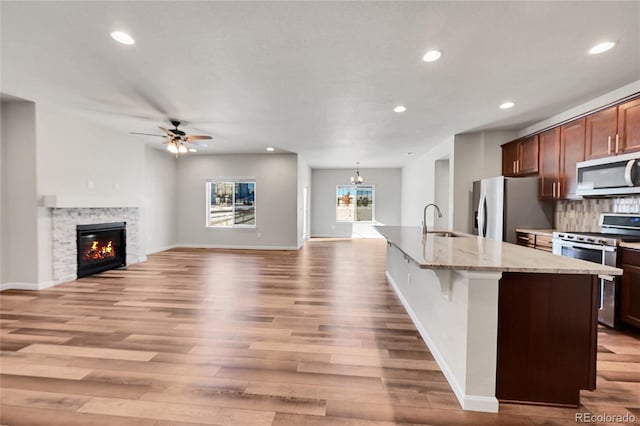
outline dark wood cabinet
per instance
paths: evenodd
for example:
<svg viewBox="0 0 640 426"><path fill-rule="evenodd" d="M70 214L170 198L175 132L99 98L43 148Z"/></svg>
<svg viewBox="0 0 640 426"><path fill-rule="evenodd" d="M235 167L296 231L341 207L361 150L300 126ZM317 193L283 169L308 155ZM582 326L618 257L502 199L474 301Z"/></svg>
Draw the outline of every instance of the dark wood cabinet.
<svg viewBox="0 0 640 426"><path fill-rule="evenodd" d="M511 177L516 176L516 164L518 157L518 141L514 141L504 145L502 145L502 173L504 176Z"/></svg>
<svg viewBox="0 0 640 426"><path fill-rule="evenodd" d="M539 175L540 183L539 188L540 194L540 198L545 199L551 199L558 198L560 175L560 128L554 128L539 134Z"/></svg>
<svg viewBox="0 0 640 426"><path fill-rule="evenodd" d="M502 174L509 177L530 175L538 173L538 135L527 137L513 141L502 146Z"/></svg>
<svg viewBox="0 0 640 426"><path fill-rule="evenodd" d="M618 144L617 149L618 153L626 153L640 150L640 99L636 99L619 105L618 110L618 127L617 140Z"/></svg>
<svg viewBox="0 0 640 426"><path fill-rule="evenodd" d="M578 406L580 402L580 389L594 390L596 385L597 328L598 294L596 277L583 275L528 274L504 272L499 284L496 395L502 401L524 401Z"/></svg>
<svg viewBox="0 0 640 426"><path fill-rule="evenodd" d="M552 234L532 233L528 232L516 231L517 239L517 244L527 247L533 248L544 251L552 252Z"/></svg>
<svg viewBox="0 0 640 426"><path fill-rule="evenodd" d="M617 133L618 118L617 113L619 107L616 106L591 114L586 117L586 159L591 159L610 156L615 154L615 141Z"/></svg>
<svg viewBox="0 0 640 426"><path fill-rule="evenodd" d="M585 160L585 145L586 119L583 118L566 124L560 128L561 148L561 177L557 197L564 199L580 199L581 197L576 195L577 183L576 167L577 163Z"/></svg>
<svg viewBox="0 0 640 426"><path fill-rule="evenodd" d="M521 139L518 144L518 156L516 166L518 176L519 175L525 175L538 173L539 167L539 148L538 135L531 136Z"/></svg>
<svg viewBox="0 0 640 426"><path fill-rule="evenodd" d="M623 275L621 279L620 300L620 319L627 324L640 328L640 250L622 249L622 263Z"/></svg>

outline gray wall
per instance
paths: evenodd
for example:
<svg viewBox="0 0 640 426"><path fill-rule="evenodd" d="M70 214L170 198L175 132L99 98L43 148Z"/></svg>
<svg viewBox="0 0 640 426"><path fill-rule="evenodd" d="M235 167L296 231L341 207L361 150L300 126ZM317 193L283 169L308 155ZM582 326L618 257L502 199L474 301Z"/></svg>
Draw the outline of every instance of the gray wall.
<svg viewBox="0 0 640 426"><path fill-rule="evenodd" d="M152 148L146 146L145 155L145 165L146 195L147 199L142 210L141 224L144 229L144 245L148 254L172 247L177 243L177 178L177 161L175 157L167 152Z"/></svg>
<svg viewBox="0 0 640 426"><path fill-rule="evenodd" d="M311 176L311 236L327 236L352 237L352 223L336 222L336 185L350 184L350 177L355 173L355 169L312 169ZM360 169L361 174L365 179L365 184L375 185L375 220L386 225L399 225L401 220L401 192L402 172L401 168L376 168L374 169Z"/></svg>
<svg viewBox="0 0 640 426"><path fill-rule="evenodd" d="M2 283L38 283L38 237L37 228L38 218L36 185L36 131L35 104L24 101L2 102L1 120L2 124L2 188L0 245L4 248L1 254Z"/></svg>
<svg viewBox="0 0 640 426"><path fill-rule="evenodd" d="M177 161L178 203L178 245L185 246L247 248L265 248L296 249L298 236L297 173L297 156L293 154L267 154L263 155L215 155L183 157ZM256 215L257 227L253 229L209 228L205 226L206 210L205 187L207 179L226 176L255 177L256 183Z"/></svg>

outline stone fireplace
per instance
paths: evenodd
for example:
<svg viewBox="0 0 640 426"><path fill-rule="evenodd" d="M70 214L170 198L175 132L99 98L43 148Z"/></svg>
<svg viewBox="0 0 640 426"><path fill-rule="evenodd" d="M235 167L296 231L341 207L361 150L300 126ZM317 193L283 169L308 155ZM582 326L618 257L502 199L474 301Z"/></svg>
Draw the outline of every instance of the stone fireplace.
<svg viewBox="0 0 640 426"><path fill-rule="evenodd" d="M116 260L120 266L139 262L145 260L140 250L139 208L135 207L101 208L63 208L57 207L52 209L52 244L53 278L54 282L62 282L74 280L79 277L94 273L108 264L110 269L116 262L115 244L121 242L124 249L120 248L120 258ZM79 231L87 231L87 224L99 228L112 229L115 222L123 225L122 233L120 237L113 235L107 235L115 238L115 241L108 238L103 241L88 237L79 245ZM89 261L92 265L92 272L86 273L86 270L78 270L80 257L86 256L97 258ZM97 235L89 230L89 235ZM107 246L111 240L111 247ZM119 237L123 241L117 241Z"/></svg>

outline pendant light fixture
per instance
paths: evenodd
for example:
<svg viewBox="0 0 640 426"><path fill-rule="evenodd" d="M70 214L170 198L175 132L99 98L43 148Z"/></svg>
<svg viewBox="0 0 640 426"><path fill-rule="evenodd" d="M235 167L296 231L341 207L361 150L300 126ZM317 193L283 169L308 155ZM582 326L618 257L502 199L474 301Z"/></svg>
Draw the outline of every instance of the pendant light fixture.
<svg viewBox="0 0 640 426"><path fill-rule="evenodd" d="M351 184L356 184L356 185L364 183L364 178L360 175L359 168L359 162L357 162L356 176L351 176Z"/></svg>

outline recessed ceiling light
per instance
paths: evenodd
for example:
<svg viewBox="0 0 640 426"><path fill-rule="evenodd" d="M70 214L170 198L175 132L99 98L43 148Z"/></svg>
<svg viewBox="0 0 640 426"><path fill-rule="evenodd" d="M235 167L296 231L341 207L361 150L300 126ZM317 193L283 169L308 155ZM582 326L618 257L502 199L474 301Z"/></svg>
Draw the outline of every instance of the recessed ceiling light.
<svg viewBox="0 0 640 426"><path fill-rule="evenodd" d="M110 34L113 39L123 44L129 45L133 45L135 42L133 38L128 34L124 32L118 31L114 31L110 33Z"/></svg>
<svg viewBox="0 0 640 426"><path fill-rule="evenodd" d="M197 149L193 148L190 148L189 151L190 152L194 153L197 152Z"/></svg>
<svg viewBox="0 0 640 426"><path fill-rule="evenodd" d="M275 151L275 148L274 147L268 147L265 149L269 152L271 152Z"/></svg>
<svg viewBox="0 0 640 426"><path fill-rule="evenodd" d="M607 41L595 45L589 49L588 53L594 55L592 54L597 54L605 52L609 50L614 47L616 43L611 41Z"/></svg>
<svg viewBox="0 0 640 426"><path fill-rule="evenodd" d="M442 56L442 52L438 50L429 50L423 57L423 61L428 62L432 62L437 60Z"/></svg>
<svg viewBox="0 0 640 426"><path fill-rule="evenodd" d="M393 110L393 111L398 113L405 112L407 108L406 107L402 105L397 105Z"/></svg>
<svg viewBox="0 0 640 426"><path fill-rule="evenodd" d="M515 106L515 103L511 101L508 101L503 103L498 107L501 109L509 109Z"/></svg>

